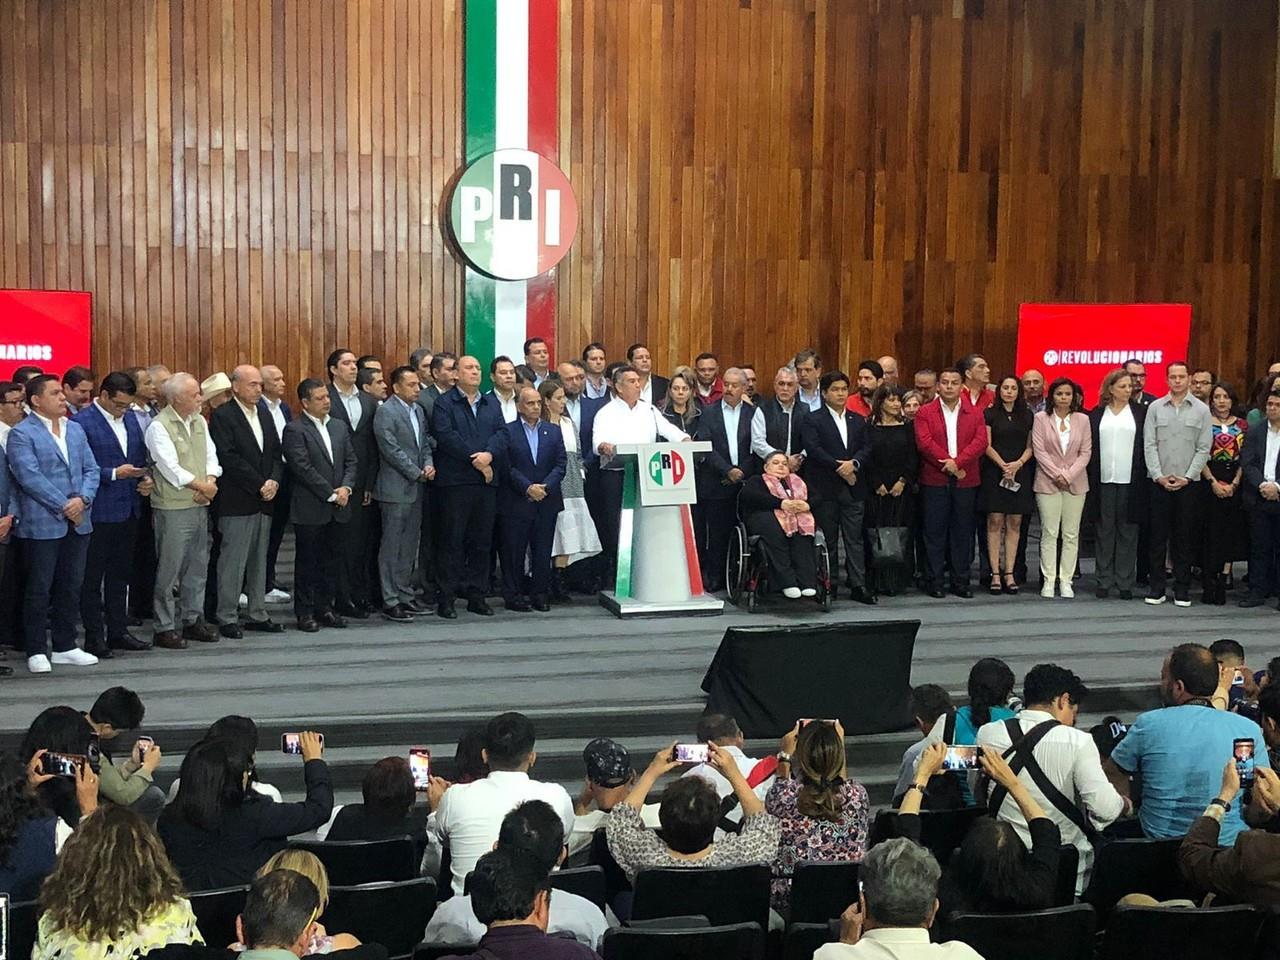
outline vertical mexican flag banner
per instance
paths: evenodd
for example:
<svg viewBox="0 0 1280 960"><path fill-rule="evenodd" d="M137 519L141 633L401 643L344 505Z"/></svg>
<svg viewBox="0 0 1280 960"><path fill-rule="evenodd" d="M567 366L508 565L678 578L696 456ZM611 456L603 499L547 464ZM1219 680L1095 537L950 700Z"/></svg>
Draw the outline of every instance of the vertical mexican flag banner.
<svg viewBox="0 0 1280 960"><path fill-rule="evenodd" d="M451 209L454 235L467 261L464 298L465 350L485 362L502 353L521 364L525 339L544 338L554 358L556 301L555 264L565 255L576 231L577 209L567 180L558 168L558 0L465 0L464 100L465 170L455 189Z"/></svg>

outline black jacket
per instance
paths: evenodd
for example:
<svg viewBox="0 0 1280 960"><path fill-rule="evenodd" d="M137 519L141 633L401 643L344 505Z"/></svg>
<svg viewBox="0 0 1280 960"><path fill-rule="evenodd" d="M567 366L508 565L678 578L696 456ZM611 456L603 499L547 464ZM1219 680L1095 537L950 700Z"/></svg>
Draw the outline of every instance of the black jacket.
<svg viewBox="0 0 1280 960"><path fill-rule="evenodd" d="M497 485L503 469L507 437L506 423L498 400L491 395L481 395L474 416L464 394L456 386L434 401L431 426L437 445L434 462L437 472L435 482L436 487L467 485L484 485L483 474L472 466L471 454L481 452L492 454L493 486Z"/></svg>
<svg viewBox="0 0 1280 960"><path fill-rule="evenodd" d="M271 514L275 501L263 501L259 490L267 480L274 480L278 485L284 477L280 443L272 417L256 406L253 415L257 417L263 437L263 445L260 449L242 409L233 398L216 409L210 418L209 433L217 449L217 457L222 469L216 500L219 516L249 516L260 513Z"/></svg>
<svg viewBox="0 0 1280 960"><path fill-rule="evenodd" d="M868 485L866 476L871 454L870 430L864 417L849 411L844 412L848 444L842 443L836 424L825 406L810 413L802 422L801 429L806 457L805 479L810 491L811 499L833 499L848 485L836 473L837 461L853 459L857 472L857 482L850 488L854 499L865 499Z"/></svg>
<svg viewBox="0 0 1280 960"><path fill-rule="evenodd" d="M1244 503L1249 510L1260 510L1266 513L1280 512L1280 501L1265 501L1257 490L1264 479L1266 442L1269 428L1267 421L1263 419L1258 425L1247 432L1241 456L1241 467L1242 471L1241 488ZM1277 464L1277 477L1280 477L1280 464Z"/></svg>
<svg viewBox="0 0 1280 960"><path fill-rule="evenodd" d="M728 499L736 497L742 482L725 483L727 475L734 466L731 461L723 405L718 402L703 408L697 423L696 440L711 442L712 449L706 453L696 467L698 495L699 501ZM751 422L757 410L745 401L740 403L737 427L737 441L738 467L746 478L758 472L759 466L757 459L750 453L751 435Z"/></svg>
<svg viewBox="0 0 1280 960"><path fill-rule="evenodd" d="M373 431L373 420L378 408L378 401L364 391L357 391L360 398L361 414L358 426L352 431L350 419L336 387L331 382L328 387L331 400L330 415L346 424L351 433L353 446L357 457L356 495L362 497L365 492L371 491L378 472L380 458Z"/></svg>
<svg viewBox="0 0 1280 960"><path fill-rule="evenodd" d="M1136 427L1130 478L1127 519L1132 523L1145 523L1148 511L1148 494L1150 487L1148 480L1144 452L1144 423L1148 407L1131 399L1129 405ZM1089 491L1086 503L1086 515L1095 521L1099 514L1098 495L1101 484L1101 450L1100 427L1105 408L1102 404L1087 412L1091 428L1092 448L1091 458L1087 468Z"/></svg>
<svg viewBox="0 0 1280 960"><path fill-rule="evenodd" d="M286 425L282 444L287 467L293 480L290 502L290 519L294 524L321 525L333 520L346 523L350 516L350 500L345 508L327 500L338 487L348 487L355 496L358 461L351 440L349 428L344 421L331 416L326 424L333 455L330 459L317 425L304 413Z"/></svg>

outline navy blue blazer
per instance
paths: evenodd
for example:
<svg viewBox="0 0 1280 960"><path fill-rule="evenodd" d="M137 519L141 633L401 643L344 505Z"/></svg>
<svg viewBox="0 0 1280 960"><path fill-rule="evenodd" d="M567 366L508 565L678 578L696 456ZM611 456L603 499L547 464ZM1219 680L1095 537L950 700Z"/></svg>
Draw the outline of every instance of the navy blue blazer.
<svg viewBox="0 0 1280 960"><path fill-rule="evenodd" d="M826 404L805 417L801 425L806 461L805 481L812 496L832 498L848 485L836 473L837 460L855 460L858 479L851 489L854 499L864 499L866 492L866 469L871 453L871 435L865 417L850 411L843 411L848 442L842 444L839 432Z"/></svg>
<svg viewBox="0 0 1280 960"><path fill-rule="evenodd" d="M613 398L609 393L602 397L592 398L583 395L580 401L579 414L582 421L579 425L580 450L584 465L598 463L599 455L595 448L593 440L593 430L595 415Z"/></svg>
<svg viewBox="0 0 1280 960"><path fill-rule="evenodd" d="M113 469L127 464L146 468L147 456L142 429L134 412L130 409L124 416L126 433L127 455L121 450L117 437L96 402L92 402L70 419L82 427L101 474L97 496L93 505L93 520L105 523L120 523L141 515L142 499L137 490L140 478L112 479Z"/></svg>
<svg viewBox="0 0 1280 960"><path fill-rule="evenodd" d="M293 415L291 409L286 401L282 400L280 404L282 415L286 425L293 421ZM264 413L270 418L271 412L265 397L260 397L257 405L260 411Z"/></svg>
<svg viewBox="0 0 1280 960"><path fill-rule="evenodd" d="M488 451L493 457L492 465L495 486L502 473L507 436L506 424L500 405L493 396L481 394L474 415L464 394L455 386L433 402L431 426L437 443L434 459L437 474L434 482L437 487L463 485L481 485L485 482L481 473L472 466L471 454Z"/></svg>
<svg viewBox="0 0 1280 960"><path fill-rule="evenodd" d="M1264 479L1265 471L1265 456L1268 425L1265 419L1255 427L1246 432L1241 458L1242 479L1241 488L1244 504L1251 510L1260 510L1265 513L1280 512L1280 501L1268 501L1263 499L1257 491ZM1280 460L1278 460L1276 476L1280 478Z"/></svg>
<svg viewBox="0 0 1280 960"><path fill-rule="evenodd" d="M710 442L713 448L703 456L696 468L696 475L699 501L728 499L736 497L741 487L741 480L736 485L723 482L734 465L730 460L727 430L722 403L718 402L702 408L698 421L696 439ZM758 410L752 405L743 401L738 412L737 437L738 468L742 471L744 480L758 472L757 459L751 453L751 424Z"/></svg>
<svg viewBox="0 0 1280 960"><path fill-rule="evenodd" d="M7 455L3 446L0 446L0 517L13 515L14 500L12 482L8 467ZM0 544L8 543L11 538L7 535L0 539Z"/></svg>
<svg viewBox="0 0 1280 960"><path fill-rule="evenodd" d="M528 499L526 493L528 487L533 484L546 484L548 496L539 503L555 514L564 506L561 487L566 467L566 453L561 428L540 420L537 427L538 443L538 455L535 463L521 418L517 419L505 427L507 436L505 483L501 489L500 497L504 509L516 512L532 512L538 505Z"/></svg>

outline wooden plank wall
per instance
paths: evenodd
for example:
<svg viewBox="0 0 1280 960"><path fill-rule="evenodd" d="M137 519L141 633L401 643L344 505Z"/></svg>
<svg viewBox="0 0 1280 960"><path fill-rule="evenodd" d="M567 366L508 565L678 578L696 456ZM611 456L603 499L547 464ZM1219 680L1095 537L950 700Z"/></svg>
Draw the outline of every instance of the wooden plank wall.
<svg viewBox="0 0 1280 960"><path fill-rule="evenodd" d="M1277 2L1265 0L561 0L561 157L580 197L582 233L559 272L561 343L603 339L615 354L634 339L647 339L661 368L687 361L704 346L767 370L809 343L840 363L893 351L905 367L943 363L972 348L987 351L997 371L1012 365L1017 303L1027 300L1189 300L1195 307L1193 356L1240 383L1280 354L1280 143L1277 139ZM95 362L101 369L154 359L206 373L245 360L279 362L291 378L316 370L336 342L397 358L418 344L460 344L460 270L442 239L440 205L461 153L461 0L0 0L0 285L87 289L95 292Z"/></svg>

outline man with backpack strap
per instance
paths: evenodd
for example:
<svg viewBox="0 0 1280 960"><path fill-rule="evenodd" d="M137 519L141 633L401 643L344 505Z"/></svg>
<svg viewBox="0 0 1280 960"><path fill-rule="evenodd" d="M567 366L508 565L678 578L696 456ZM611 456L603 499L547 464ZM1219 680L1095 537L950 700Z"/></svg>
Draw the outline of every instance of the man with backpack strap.
<svg viewBox="0 0 1280 960"><path fill-rule="evenodd" d="M979 729L976 742L985 750L998 751L1061 830L1063 842L1073 844L1080 854L1076 894L1085 890L1093 860L1093 847L1098 831L1132 808L1105 776L1095 742L1087 732L1074 728L1079 708L1088 691L1078 675L1055 664L1033 666L1024 679L1024 707L1017 718L990 722ZM1028 847L1031 835L1019 808L1002 788L995 787L988 796L988 805L995 816L1010 822Z"/></svg>

